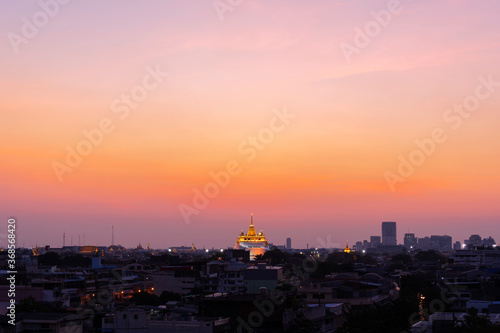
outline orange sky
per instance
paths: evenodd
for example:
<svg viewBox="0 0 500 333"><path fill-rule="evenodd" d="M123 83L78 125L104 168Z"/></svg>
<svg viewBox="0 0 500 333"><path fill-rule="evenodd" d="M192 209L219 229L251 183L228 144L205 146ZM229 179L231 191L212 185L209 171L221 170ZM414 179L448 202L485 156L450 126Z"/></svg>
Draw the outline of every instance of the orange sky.
<svg viewBox="0 0 500 333"><path fill-rule="evenodd" d="M379 235L381 221L398 221L398 240L409 230L417 235L448 234L461 241L473 233L498 238L499 147L500 95L498 3L494 1L401 1L392 14L387 1L358 2L281 0L270 2L243 1L231 10L219 14L211 1L189 3L77 2L51 7L50 17L37 2L0 4L0 30L5 37L0 42L0 209L5 217L18 217L18 245L49 244L60 247L64 231L67 245L85 233L87 243L109 244L114 224L116 242L128 246L148 243L157 248L179 245L232 246L240 230L248 227L250 213L254 212L256 228L264 230L272 243L282 244L291 236L295 246L320 246L318 237L342 244ZM226 187L218 188L206 207L193 205L194 193L213 181L209 174L224 171L231 160L239 167ZM447 137L407 176L400 175L400 158L421 155L415 142L429 139L437 127ZM356 47L357 33L379 24L379 31L369 32L368 43L347 57L340 45ZM84 132L98 130L104 121L109 132L96 137L99 144L88 146ZM478 104L465 117L448 109L476 99ZM67 149L76 150L90 148L73 167L67 164ZM48 19L26 36L26 23L45 15ZM387 184L387 171L405 181ZM384 27L374 19L389 13ZM275 119L284 110L295 118ZM485 98L477 99L477 88Z"/></svg>

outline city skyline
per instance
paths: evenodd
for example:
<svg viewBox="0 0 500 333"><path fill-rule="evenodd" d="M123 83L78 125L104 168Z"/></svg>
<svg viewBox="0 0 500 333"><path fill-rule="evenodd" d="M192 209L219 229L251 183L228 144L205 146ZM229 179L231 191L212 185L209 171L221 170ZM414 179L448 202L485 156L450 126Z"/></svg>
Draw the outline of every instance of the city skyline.
<svg viewBox="0 0 500 333"><path fill-rule="evenodd" d="M22 241L22 246L26 248L32 248L36 246L42 247L46 245L53 247L62 247L63 243L67 246L76 246L93 245L102 246L119 245L128 248L134 248L139 245L145 246L149 243L151 248L162 249L166 249L181 246L185 246L189 247L193 245L198 248L214 249L227 248L234 248L234 244L212 244L206 241L201 244L187 240L181 240L176 243L166 244L158 246L153 245L146 239L139 240L135 243L127 244L123 244L116 240L115 230L114 226L110 226L109 231L109 244L105 241L99 242L92 241L96 238L94 234L85 233L73 234L62 232L60 239L60 243L56 241L52 243L35 241L35 243L26 244L26 241ZM332 248L341 249L345 247L345 242L349 242L351 248L357 242L365 240L369 242L371 237L380 237L382 245L387 245L382 240L382 233L381 226L385 221L379 222L379 233L375 233L363 236L356 236L351 239L346 239L342 244L341 237L334 238L331 233L324 237L319 236L312 242L297 246L292 246L292 249L321 248ZM421 234L406 230L396 232L396 245L404 245L404 236L407 234L414 234L417 239L432 236L451 236L453 244L458 241L463 245L465 240L468 240L470 236L477 235L484 239L490 237L496 239L495 233L487 234L481 234L476 232L472 232L462 238L458 238L450 233L442 233L442 234L430 232ZM274 246L286 246L288 237L294 245L298 242L293 237L287 235L281 238L276 238L276 241L268 241ZM260 228L260 222L257 230L267 229L265 225ZM243 230L243 231L248 227L248 223ZM253 221L253 213L251 217ZM265 233L267 238L267 231ZM230 241L225 243L231 243Z"/></svg>
<svg viewBox="0 0 500 333"><path fill-rule="evenodd" d="M460 242L474 234L500 239L498 207L500 124L500 40L497 14L500 3L492 1L371 1L367 3L319 0L313 3L279 0L271 2L237 1L223 10L212 2L157 2L152 3L42 0L35 2L10 1L0 4L0 115L0 213L17 218L17 245L62 244L63 232L76 243L78 235L91 244L110 244L112 224L115 228L115 243L130 246L149 243L155 248L180 245L231 247L239 230L245 229L251 212L271 243L281 245L290 237L294 247L318 247L329 242L343 246L380 234L380 221L398 221L398 244L408 230L418 236L449 235Z"/></svg>

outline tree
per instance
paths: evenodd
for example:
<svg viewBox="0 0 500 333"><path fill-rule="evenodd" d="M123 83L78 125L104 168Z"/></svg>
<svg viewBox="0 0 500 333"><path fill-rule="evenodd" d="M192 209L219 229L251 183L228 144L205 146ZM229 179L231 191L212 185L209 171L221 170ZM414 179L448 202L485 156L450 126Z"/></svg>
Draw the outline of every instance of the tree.
<svg viewBox="0 0 500 333"><path fill-rule="evenodd" d="M133 294L132 301L136 303L136 305L149 305L156 306L160 304L159 301L159 297L151 293L150 293L142 291L141 292L135 293Z"/></svg>
<svg viewBox="0 0 500 333"><path fill-rule="evenodd" d="M418 253L415 255L415 259L419 261L424 261L433 262L437 264L443 264L447 262L447 258L443 255L433 250L430 250L426 251L422 251Z"/></svg>
<svg viewBox="0 0 500 333"><path fill-rule="evenodd" d="M381 332L388 333L398 333L409 330L409 323L408 319L412 313L416 310L415 304L406 300L399 299L385 305L369 305L353 307L344 312L346 319L343 326L337 331L341 333L377 333Z"/></svg>
<svg viewBox="0 0 500 333"><path fill-rule="evenodd" d="M60 258L58 254L54 252L47 252L47 253L38 257L38 261L40 265L51 266L56 266L59 264L59 260Z"/></svg>
<svg viewBox="0 0 500 333"><path fill-rule="evenodd" d="M85 257L80 254L75 254L77 255L70 255L66 256L61 259L60 258L59 266L62 267L90 267L92 263L92 259L89 257Z"/></svg>
<svg viewBox="0 0 500 333"><path fill-rule="evenodd" d="M270 251L266 251L263 255L257 255L256 258L257 260L261 259L262 260L270 260L272 265L282 264L286 264L290 256L289 254L282 251L278 249L274 249Z"/></svg>
<svg viewBox="0 0 500 333"><path fill-rule="evenodd" d="M480 316L476 308L473 307L469 309L468 314L464 316L464 320L457 321L454 327L453 332L460 333L496 333L500 332L500 325L491 323L489 316L486 315Z"/></svg>
<svg viewBox="0 0 500 333"><path fill-rule="evenodd" d="M394 256L393 256L391 260L391 262L400 262L405 265L412 262L411 256L410 256L406 254L398 254Z"/></svg>
<svg viewBox="0 0 500 333"><path fill-rule="evenodd" d="M159 297L159 304L163 305L167 303L169 301L181 301L182 298L180 294L172 292L167 291L163 291L161 295Z"/></svg>

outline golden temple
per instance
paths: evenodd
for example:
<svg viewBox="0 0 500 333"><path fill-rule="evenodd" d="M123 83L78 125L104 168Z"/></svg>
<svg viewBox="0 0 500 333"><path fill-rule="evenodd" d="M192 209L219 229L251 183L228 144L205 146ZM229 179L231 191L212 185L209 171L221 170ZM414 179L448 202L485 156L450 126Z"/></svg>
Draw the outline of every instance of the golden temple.
<svg viewBox="0 0 500 333"><path fill-rule="evenodd" d="M256 256L260 254L264 254L267 249L268 251L268 241L265 236L262 230L257 234L253 223L253 213L251 216L251 223L248 231L245 236L243 229L241 232L235 243L235 249L250 249L250 259L254 260Z"/></svg>

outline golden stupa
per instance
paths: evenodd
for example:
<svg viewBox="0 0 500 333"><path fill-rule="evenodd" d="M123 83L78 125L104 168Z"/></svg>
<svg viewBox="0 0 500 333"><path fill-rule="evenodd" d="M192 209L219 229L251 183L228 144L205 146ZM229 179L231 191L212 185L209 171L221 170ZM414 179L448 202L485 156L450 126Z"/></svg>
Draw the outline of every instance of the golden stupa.
<svg viewBox="0 0 500 333"><path fill-rule="evenodd" d="M245 236L243 229L241 232L235 243L235 249L250 249L250 259L254 260L257 255L264 254L268 248L268 241L265 236L262 230L257 234L253 223L253 213L251 216L251 223L248 231Z"/></svg>
<svg viewBox="0 0 500 333"><path fill-rule="evenodd" d="M350 250L349 246L347 241L346 246L343 251L346 253L350 253L351 252L351 248Z"/></svg>

